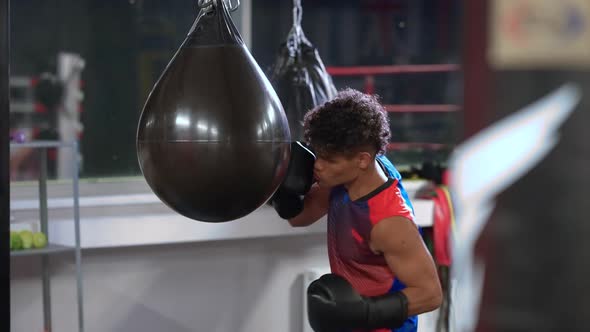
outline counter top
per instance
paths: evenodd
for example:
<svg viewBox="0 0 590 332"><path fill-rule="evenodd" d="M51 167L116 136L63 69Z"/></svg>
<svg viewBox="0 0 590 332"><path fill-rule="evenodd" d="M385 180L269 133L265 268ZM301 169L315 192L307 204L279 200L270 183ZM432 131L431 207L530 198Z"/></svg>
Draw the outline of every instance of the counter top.
<svg viewBox="0 0 590 332"><path fill-rule="evenodd" d="M82 248L101 248L191 242L214 241L269 237L291 236L322 233L326 231L325 218L308 227L293 228L284 220L280 219L270 206L264 205L247 216L230 222L220 223L208 223L195 221L178 214L163 204L149 189L143 180L139 179L101 183L80 183L80 210L81 244ZM69 185L65 183L48 183L49 237L50 242L63 245L74 245L73 200L68 191ZM39 203L34 186L11 186L11 229L29 229L38 230L38 209ZM412 199L416 214L416 223L420 226L425 227L432 226L433 202L429 200ZM408 181L403 183L411 198L423 182Z"/></svg>

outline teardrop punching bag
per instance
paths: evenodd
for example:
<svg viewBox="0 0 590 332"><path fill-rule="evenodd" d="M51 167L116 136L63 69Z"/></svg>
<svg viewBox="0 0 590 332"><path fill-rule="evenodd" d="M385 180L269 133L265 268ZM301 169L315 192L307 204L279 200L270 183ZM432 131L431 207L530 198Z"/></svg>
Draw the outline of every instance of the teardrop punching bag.
<svg viewBox="0 0 590 332"><path fill-rule="evenodd" d="M206 7L202 6L192 28L150 93L140 117L137 134L137 150L140 167L147 182L155 194L169 207L184 216L198 221L211 222L225 222L240 218L252 212L265 203L275 191L285 175L290 155L290 132L284 110L272 86L247 49L231 19L228 8L223 0L210 0Z"/></svg>

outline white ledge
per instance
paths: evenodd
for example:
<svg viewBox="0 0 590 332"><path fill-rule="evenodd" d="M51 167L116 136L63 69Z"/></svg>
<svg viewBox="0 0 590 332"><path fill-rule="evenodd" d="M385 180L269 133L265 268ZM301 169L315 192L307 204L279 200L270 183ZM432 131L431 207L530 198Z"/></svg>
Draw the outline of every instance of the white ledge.
<svg viewBox="0 0 590 332"><path fill-rule="evenodd" d="M90 194L80 197L80 223L82 248L100 248L194 242L214 241L316 234L326 233L325 219L309 227L293 228L284 220L280 219L274 210L269 205L264 205L247 216L230 222L220 223L208 223L195 221L178 214L164 205L152 192L143 190L124 194L125 182L107 191L93 194L91 189L85 188ZM62 196L48 199L49 221L49 239L52 243L64 245L75 245L74 228L71 211L74 199ZM38 231L38 216L39 200L31 194L24 195L21 191L20 199L11 199L11 211L16 217L16 223L11 223L11 228L16 229L31 228ZM416 213L416 225L423 227L432 226L434 201L413 198L412 202ZM409 195L413 197L415 192L424 182L404 182ZM123 188L116 194L118 187ZM114 195L109 195L112 190Z"/></svg>
<svg viewBox="0 0 590 332"><path fill-rule="evenodd" d="M247 216L233 221L221 223L208 223L195 221L175 213L129 216L121 217L117 216L85 218L81 218L81 248L97 248L175 243L232 240L266 237L275 237L326 233L325 217L309 227L291 227L288 222L279 218L271 207L264 206ZM72 220L62 220L50 223L49 232L53 243L65 245L74 245L73 224ZM416 212L416 223L422 227L432 226L432 201L416 200L414 204Z"/></svg>
<svg viewBox="0 0 590 332"><path fill-rule="evenodd" d="M124 206L161 203L161 202L155 194L146 193L147 194L110 195L106 196L95 196L79 197L79 207L97 207L120 206ZM11 202L11 210L16 211L35 209L39 208L39 199L27 199L25 200L18 200ZM51 198L47 200L47 205L48 209L65 208L73 208L73 199L69 197L67 198Z"/></svg>

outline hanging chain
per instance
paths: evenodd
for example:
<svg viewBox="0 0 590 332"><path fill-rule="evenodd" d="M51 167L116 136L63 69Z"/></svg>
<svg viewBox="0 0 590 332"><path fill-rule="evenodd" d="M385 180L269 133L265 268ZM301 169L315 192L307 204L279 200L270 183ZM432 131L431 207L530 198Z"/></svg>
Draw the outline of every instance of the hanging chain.
<svg viewBox="0 0 590 332"><path fill-rule="evenodd" d="M302 18L302 11L301 0L293 0L293 24L299 26L301 26Z"/></svg>
<svg viewBox="0 0 590 332"><path fill-rule="evenodd" d="M294 41L297 46L301 41L302 35L302 30L301 26L302 20L302 9L301 0L293 0L293 25L291 31L292 35L293 33L295 37Z"/></svg>

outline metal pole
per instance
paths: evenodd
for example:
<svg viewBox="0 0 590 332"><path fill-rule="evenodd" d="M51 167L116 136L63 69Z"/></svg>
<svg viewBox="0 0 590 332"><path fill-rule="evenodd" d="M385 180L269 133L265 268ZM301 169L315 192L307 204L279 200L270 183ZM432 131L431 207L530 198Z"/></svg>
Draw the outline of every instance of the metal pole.
<svg viewBox="0 0 590 332"><path fill-rule="evenodd" d="M40 148L40 164L39 185L40 219L41 230L49 239L48 226L47 192L47 148ZM42 285L43 305L44 327L46 332L51 332L51 297L50 282L49 259L49 255L42 255L41 259L42 261Z"/></svg>
<svg viewBox="0 0 590 332"><path fill-rule="evenodd" d="M10 26L10 0L0 0L0 225L0 236L4 239L8 239L10 227L9 218L9 195L10 191L9 180L9 105L9 72L10 40L9 36ZM1 312L0 317L6 317L6 319L0 319L0 331L11 331L10 324L10 255L9 241L1 241L0 258L3 272L0 277L2 285L0 287L7 290L6 295L2 297Z"/></svg>
<svg viewBox="0 0 590 332"><path fill-rule="evenodd" d="M79 149L78 142L74 141L72 150L72 167L74 210L75 240L76 246L75 250L76 262L77 284L78 315L79 327L80 332L84 332L83 298L83 286L82 281L81 258L81 244L80 227L79 204L79 182L78 184L79 170L78 157Z"/></svg>
<svg viewBox="0 0 590 332"><path fill-rule="evenodd" d="M463 139L467 139L485 128L491 117L492 107L492 101L491 97L493 86L493 74L486 60L486 55L488 39L488 13L487 8L490 3L486 0L477 1L467 0L462 0L463 10L462 16L463 18L463 31L462 35L463 51L463 59L462 63L463 73L463 116L462 123L463 127L460 135Z"/></svg>

